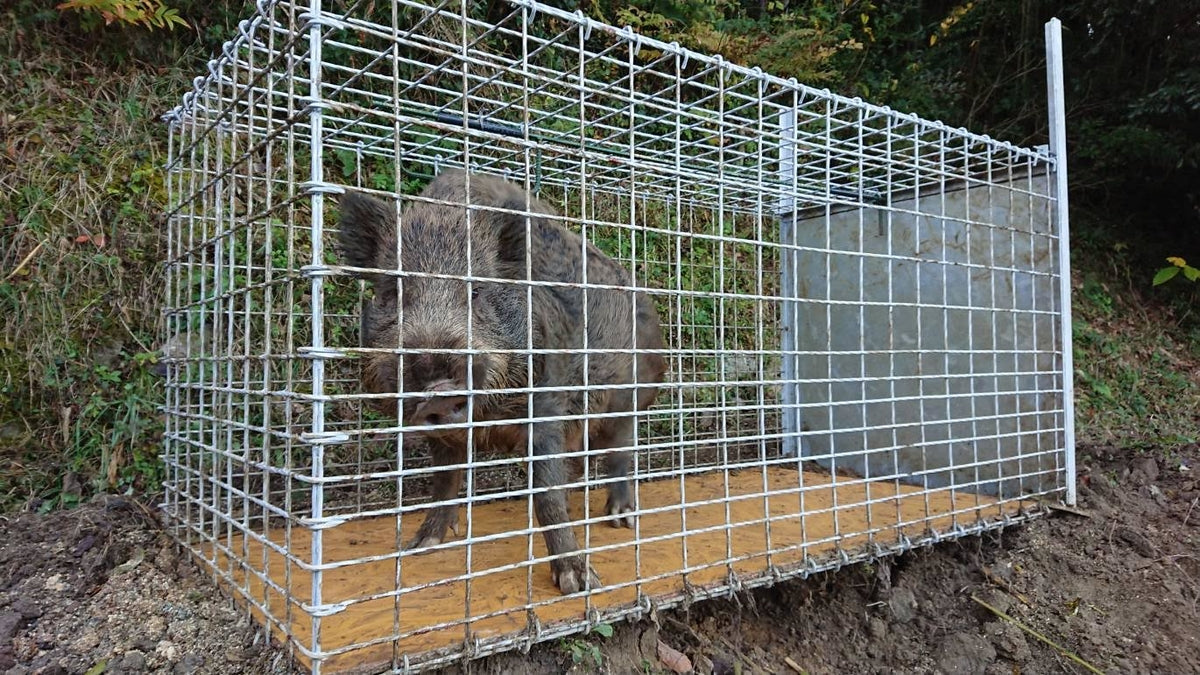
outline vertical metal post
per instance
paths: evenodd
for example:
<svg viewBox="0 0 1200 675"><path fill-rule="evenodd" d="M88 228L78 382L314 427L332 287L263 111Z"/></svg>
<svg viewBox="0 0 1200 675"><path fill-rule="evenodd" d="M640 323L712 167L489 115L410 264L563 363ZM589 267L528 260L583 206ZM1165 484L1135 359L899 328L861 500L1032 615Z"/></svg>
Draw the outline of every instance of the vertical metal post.
<svg viewBox="0 0 1200 675"><path fill-rule="evenodd" d="M175 337L180 334L175 290L177 282L176 240L182 209L178 203L182 192L176 185L176 176L182 176L182 162L177 156L176 132L183 134L179 129L181 114L175 112L168 115L168 156L164 171L164 181L167 194L167 212L171 214L166 224L167 236L166 264L164 268L166 299L160 338L164 346L163 357L176 358ZM176 443L178 402L177 398L178 366L173 363L166 368L163 405L158 409L164 413L164 432L162 436L162 458L165 469L162 483L163 497L160 507L169 518L169 526L174 530L178 527L179 507L180 503L177 480L179 475Z"/></svg>
<svg viewBox="0 0 1200 675"><path fill-rule="evenodd" d="M324 381L323 290L324 274L312 274L311 279L312 401L311 442L311 516L312 522L310 555L312 631L311 642L313 675L320 675L322 665L320 632L323 600L322 590L323 534L321 523L323 518L324 426ZM310 87L307 104L310 123L310 166L309 189L311 201L311 228L312 268L317 269L323 265L323 192L316 187L323 181L323 106L321 90L322 74L322 49L321 0L309 0L309 67Z"/></svg>
<svg viewBox="0 0 1200 675"><path fill-rule="evenodd" d="M1066 491L1065 501L1069 505L1076 505L1076 485L1073 364L1073 340L1071 298L1066 130L1062 38L1061 23L1056 17L1045 24L1045 36L1047 60L1048 111L1050 135L1050 151L1054 164L1054 187L1055 201L1054 220L1058 227L1059 244L1058 249L1062 347L1062 362Z"/></svg>
<svg viewBox="0 0 1200 675"><path fill-rule="evenodd" d="M784 457L799 456L799 398L798 371L795 352L797 341L797 304L791 296L796 272L795 245L795 213L794 194L788 189L793 187L796 160L795 131L795 109L788 109L781 113L779 120L781 142L779 150L779 184L782 192L777 208L780 220L780 242L783 246L780 256L780 271L782 375L781 391L782 401L782 436L781 449Z"/></svg>

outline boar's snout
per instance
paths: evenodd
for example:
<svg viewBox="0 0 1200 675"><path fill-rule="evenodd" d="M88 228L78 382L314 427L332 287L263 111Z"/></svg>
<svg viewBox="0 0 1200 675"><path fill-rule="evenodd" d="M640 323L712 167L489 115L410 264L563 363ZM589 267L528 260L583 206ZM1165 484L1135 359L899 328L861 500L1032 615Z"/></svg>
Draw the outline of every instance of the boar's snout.
<svg viewBox="0 0 1200 675"><path fill-rule="evenodd" d="M439 426L467 422L467 396L448 394L444 392L463 391L472 388L478 390L486 387L490 359L484 354L474 354L471 370L471 385L468 386L466 355L419 354L409 358L407 365L406 391L423 392L426 396L419 400L408 420L409 424Z"/></svg>
<svg viewBox="0 0 1200 675"><path fill-rule="evenodd" d="M467 396L449 396L442 393L459 389L461 388L448 379L432 384L425 392L429 395L425 400L418 404L412 416L411 423L436 426L463 423L467 420Z"/></svg>

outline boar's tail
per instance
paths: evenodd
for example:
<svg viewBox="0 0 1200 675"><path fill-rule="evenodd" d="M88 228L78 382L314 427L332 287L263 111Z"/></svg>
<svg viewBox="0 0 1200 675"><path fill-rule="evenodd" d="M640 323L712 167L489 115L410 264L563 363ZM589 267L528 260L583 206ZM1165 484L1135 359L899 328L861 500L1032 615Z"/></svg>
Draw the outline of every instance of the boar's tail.
<svg viewBox="0 0 1200 675"><path fill-rule="evenodd" d="M345 264L354 267L388 269L395 268L396 222L394 208L391 204L364 194L348 191L339 199L339 244ZM383 280L383 275L365 274L372 281Z"/></svg>

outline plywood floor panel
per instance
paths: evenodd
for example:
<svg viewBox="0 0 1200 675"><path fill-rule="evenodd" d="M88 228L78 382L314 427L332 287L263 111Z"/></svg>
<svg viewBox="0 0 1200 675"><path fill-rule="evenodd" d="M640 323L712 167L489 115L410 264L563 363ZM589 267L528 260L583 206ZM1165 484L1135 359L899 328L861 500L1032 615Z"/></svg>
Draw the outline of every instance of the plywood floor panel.
<svg viewBox="0 0 1200 675"><path fill-rule="evenodd" d="M640 592L653 597L675 594L684 588L685 556L688 584L699 586L723 583L731 569L741 576L767 573L771 566L788 567L836 549L853 550L867 544L893 545L902 534L915 538L931 528L942 530L1016 512L1022 504L948 490L927 492L890 481L832 485L830 475L778 467L729 473L729 502L703 503L725 496L725 474L720 471L638 484L640 508L667 510L639 516L641 545L635 545L635 531L599 523L588 527L592 547L617 546L591 555L593 564L605 585L653 579L591 596L593 608L631 606ZM585 599L563 598L552 584L548 563L526 564L531 535L508 536L470 546L471 571L478 575L469 582L453 579L468 572L466 547L395 558L396 542L407 540L424 515L407 518L398 538L395 516L353 520L322 532L325 564L382 557L324 571L322 582L323 603L348 603L344 610L320 619L321 651L326 652L379 639L385 641L326 658L324 672L343 672L386 668L395 653L411 655L461 644L466 633L464 619L474 616L469 634L482 640L518 633L526 628L531 604L547 602L533 609L542 625L585 618ZM236 536L224 542L241 562L220 552L204 551L235 583L285 625L296 643L310 647L314 621L301 608L311 600L311 574L255 540ZM528 523L527 500L506 500L473 505L473 535L501 535ZM291 533L292 555L305 561L310 558L311 532L294 526ZM291 591L290 621L283 595L260 580L263 569L275 585ZM606 492L591 490L591 515L602 514ZM583 491L570 494L572 516L583 517ZM546 556L541 534L533 534L533 554ZM267 534L272 542L286 543L286 532L280 528ZM575 528L582 546L585 527ZM459 516L465 534L465 506ZM396 595L395 588L416 589Z"/></svg>

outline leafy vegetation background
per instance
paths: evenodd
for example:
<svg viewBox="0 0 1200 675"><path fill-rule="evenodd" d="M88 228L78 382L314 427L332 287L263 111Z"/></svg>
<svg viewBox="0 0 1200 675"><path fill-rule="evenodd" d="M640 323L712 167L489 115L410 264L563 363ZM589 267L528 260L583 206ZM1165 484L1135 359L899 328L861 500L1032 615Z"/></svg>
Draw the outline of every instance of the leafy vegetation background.
<svg viewBox="0 0 1200 675"><path fill-rule="evenodd" d="M1043 23L1058 15L1065 27L1079 433L1084 442L1163 447L1200 440L1200 329L1195 283L1185 273L1154 287L1155 273L1164 267L1193 268L1200 256L1200 16L1191 0L996 0L992 2L804 0L639 0L551 3L771 72L1025 145L1047 143ZM165 125L160 121L253 4L228 0L76 0L59 5L33 0L0 3L0 360L0 508L69 506L94 491L151 492L157 489L161 382L154 374L162 287ZM498 0L476 7L482 17L499 10Z"/></svg>

